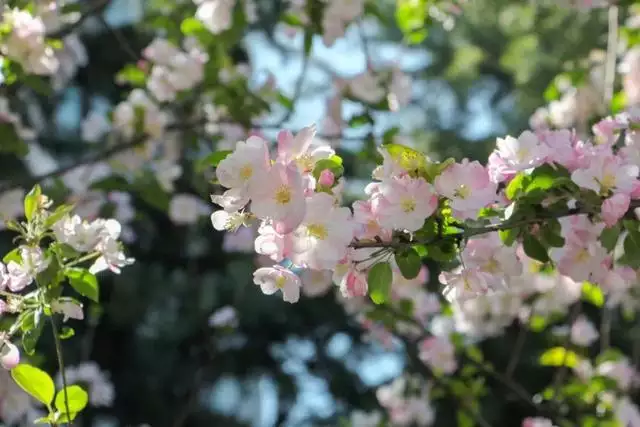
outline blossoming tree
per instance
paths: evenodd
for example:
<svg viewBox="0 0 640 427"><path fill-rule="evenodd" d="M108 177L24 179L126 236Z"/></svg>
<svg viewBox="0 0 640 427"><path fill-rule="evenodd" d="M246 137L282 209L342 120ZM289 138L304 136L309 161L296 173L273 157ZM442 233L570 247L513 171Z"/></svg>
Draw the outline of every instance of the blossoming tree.
<svg viewBox="0 0 640 427"><path fill-rule="evenodd" d="M238 275L253 282L251 292L269 295L260 304L284 300L273 312L333 295L358 332L386 348L401 349L407 363L403 374L375 390L377 411L366 405L333 414L330 423L356 427L421 426L640 426L637 392L640 357L637 316L640 261L640 12L632 1L569 1L559 4L513 5L499 16L531 30L548 15L603 22L588 58L569 56L543 93L548 103L532 113L528 129L496 138L486 159L464 157L440 159L419 149L419 136L402 133L402 126L379 128L383 112L394 115L412 103L413 77L397 64L374 64L369 28L377 23L400 29L403 45L420 45L433 28L446 38L458 20L474 20L475 6L466 1L398 0L395 5L363 0L290 1L272 8L250 0L197 0L168 4L150 1L141 24L153 34L139 48L107 21L103 12L110 2L13 1L3 7L0 34L3 73L2 154L23 160L29 172L0 184L0 207L4 230L14 240L0 264L1 364L5 370L0 401L0 417L7 423L90 424L83 411L112 405L116 394L107 374L91 358L92 335L99 326L101 294L110 295L124 313L134 294L119 300L98 281L136 269L140 247L155 245L145 234L167 237L206 218L211 235L221 237L224 251L257 254L252 273L241 267ZM45 132L29 97L56 97L92 59L77 33L92 22L110 33L128 58L114 78L124 95L107 115L91 110L81 123L81 139L98 147L75 163L47 156ZM247 71L234 63L232 53L265 11L275 12L279 30L301 41L302 70L289 97L272 75L261 85L250 84ZM335 47L352 30L359 40L367 67L349 79L334 76L322 122L289 129L315 49ZM222 305L207 319L204 352L209 364L234 347L219 338L243 324L244 311ZM528 32L500 60L505 68L512 67L516 84L526 84L536 72L517 60L545 47ZM198 403L198 389L206 379L204 367L187 386L187 404L172 425L185 425ZM199 233L184 236L186 272L196 269ZM75 340L76 329L82 331L83 347L71 366L64 345ZM349 181L364 164L369 180L353 190ZM155 226L149 210L166 213L172 224ZM357 162L346 142L361 141ZM361 111L348 117L347 102L357 103ZM20 114L11 110L18 99L28 107ZM50 376L46 359L55 361L57 376ZM279 121L270 118L276 105L284 112ZM151 268L138 279L152 281ZM367 129L358 137L349 131Z"/></svg>

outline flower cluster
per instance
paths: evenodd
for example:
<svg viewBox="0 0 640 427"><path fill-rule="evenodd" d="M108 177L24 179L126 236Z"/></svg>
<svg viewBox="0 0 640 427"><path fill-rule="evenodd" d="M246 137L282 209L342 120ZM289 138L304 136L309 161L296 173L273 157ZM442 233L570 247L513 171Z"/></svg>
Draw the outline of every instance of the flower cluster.
<svg viewBox="0 0 640 427"><path fill-rule="evenodd" d="M2 53L18 63L23 67L26 72L41 75L50 75L55 73L59 67L59 62L52 47L47 44L45 37L46 28L41 18L34 16L25 10L15 9L9 9L3 12L2 19L10 29L8 37L4 41L2 45Z"/></svg>
<svg viewBox="0 0 640 427"><path fill-rule="evenodd" d="M192 89L201 82L204 76L204 65L208 60L208 55L190 38L191 46L185 46L189 52L182 51L164 38L156 38L143 51L144 58L153 63L147 83L147 88L158 102L170 102L175 100L178 93L184 91Z"/></svg>
<svg viewBox="0 0 640 427"><path fill-rule="evenodd" d="M350 210L337 206L340 190L340 177L336 177L337 167L342 167L334 161L335 153L327 144L313 144L315 127L308 127L294 137L291 133L283 132L278 136L277 154L275 160L270 159L267 142L258 136L251 137L245 142L238 143L235 150L218 164L216 172L219 183L228 190L223 194L211 197L213 201L225 209L213 213L211 219L215 228L219 230L235 230L257 217L261 223L255 243L256 251L279 263L292 263L301 268L315 270L332 270L346 254L348 246L354 235L354 225ZM281 289L286 301L295 302L299 299L301 282L299 276L281 265L257 269L253 278L265 293L273 293ZM250 210L246 208L250 201Z"/></svg>

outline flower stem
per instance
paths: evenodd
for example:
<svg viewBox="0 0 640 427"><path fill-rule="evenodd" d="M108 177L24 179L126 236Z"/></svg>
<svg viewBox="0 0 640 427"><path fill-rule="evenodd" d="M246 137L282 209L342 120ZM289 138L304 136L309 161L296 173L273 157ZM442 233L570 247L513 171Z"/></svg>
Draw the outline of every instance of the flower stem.
<svg viewBox="0 0 640 427"><path fill-rule="evenodd" d="M59 370L60 371L63 385L63 391L64 395L65 407L68 423L70 427L73 425L71 418L72 415L69 410L69 404L66 378L65 367L63 356L62 348L57 325L53 315L49 318L51 323L55 346Z"/></svg>

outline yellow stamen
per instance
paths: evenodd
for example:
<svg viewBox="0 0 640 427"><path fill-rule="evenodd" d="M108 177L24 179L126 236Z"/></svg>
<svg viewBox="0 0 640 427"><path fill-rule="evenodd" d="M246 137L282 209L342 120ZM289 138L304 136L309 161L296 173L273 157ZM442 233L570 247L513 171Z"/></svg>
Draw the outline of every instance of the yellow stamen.
<svg viewBox="0 0 640 427"><path fill-rule="evenodd" d="M253 171L252 166L248 164L244 166L241 169L239 174L241 179L245 181L249 179L253 175Z"/></svg>
<svg viewBox="0 0 640 427"><path fill-rule="evenodd" d="M284 286L286 282L286 278L283 276L279 276L275 281L275 286L279 289L283 289Z"/></svg>
<svg viewBox="0 0 640 427"><path fill-rule="evenodd" d="M282 185L282 186L278 188L275 194L275 199L277 203L281 205L285 205L289 203L291 201L292 193L291 195L291 190L288 186L284 185Z"/></svg>
<svg viewBox="0 0 640 427"><path fill-rule="evenodd" d="M328 232L325 226L321 224L311 224L307 226L307 228L308 234L312 237L314 237L320 240L324 240L328 235Z"/></svg>
<svg viewBox="0 0 640 427"><path fill-rule="evenodd" d="M454 195L456 197L458 197L462 199L465 199L471 195L471 191L465 184L459 186L459 188L455 190Z"/></svg>
<svg viewBox="0 0 640 427"><path fill-rule="evenodd" d="M404 212L407 213L413 212L415 210L416 206L415 200L411 199L405 199L401 201L401 206Z"/></svg>

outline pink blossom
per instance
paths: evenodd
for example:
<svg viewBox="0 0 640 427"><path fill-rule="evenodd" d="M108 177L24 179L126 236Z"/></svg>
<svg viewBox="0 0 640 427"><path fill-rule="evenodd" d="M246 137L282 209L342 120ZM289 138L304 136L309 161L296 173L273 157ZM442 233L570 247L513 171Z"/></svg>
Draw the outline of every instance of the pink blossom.
<svg viewBox="0 0 640 427"><path fill-rule="evenodd" d="M292 231L300 224L305 214L305 202L303 182L302 177L295 165L289 164L276 163L271 169L254 193L251 209L255 215L262 219L270 219L274 221L274 229L283 234Z"/></svg>
<svg viewBox="0 0 640 427"><path fill-rule="evenodd" d="M386 233L378 222L377 217L374 213L371 201L357 201L353 203L353 216L355 224L360 228L356 230L356 234L359 239L370 239L376 237L386 238L383 234L390 234L390 231Z"/></svg>
<svg viewBox="0 0 640 427"><path fill-rule="evenodd" d="M489 274L502 277L507 276L519 276L522 272L522 264L516 254L515 248L506 246L502 243L497 233L490 233L483 236L469 239L462 252L461 256L466 267L473 268L479 268L480 270Z"/></svg>
<svg viewBox="0 0 640 427"><path fill-rule="evenodd" d="M485 294L489 289L488 282L492 276L476 268L461 268L461 267L451 272L441 272L439 276L439 280L445 287L443 293L446 298L451 301L456 300L463 300Z"/></svg>
<svg viewBox="0 0 640 427"><path fill-rule="evenodd" d="M503 160L506 165L506 170L510 172L517 172L538 166L542 164L547 155L549 150L547 146L541 142L535 134L530 131L524 131L517 139L510 136L504 138L498 138L496 145L497 147L495 153Z"/></svg>
<svg viewBox="0 0 640 427"><path fill-rule="evenodd" d="M254 246L256 253L270 257L274 262L280 262L291 255L291 236L276 232L273 226L268 223L262 223L258 230L258 236L255 240Z"/></svg>
<svg viewBox="0 0 640 427"><path fill-rule="evenodd" d="M542 142L548 147L545 162L550 163L556 163L565 167L570 170L577 168L578 154L574 146L574 134L568 130L564 129L562 130L548 130L540 132L538 134Z"/></svg>
<svg viewBox="0 0 640 427"><path fill-rule="evenodd" d="M522 423L522 427L555 427L552 421L546 418L540 417L531 417L524 419Z"/></svg>
<svg viewBox="0 0 640 427"><path fill-rule="evenodd" d="M463 220L476 218L479 210L496 201L497 184L491 181L487 170L477 161L469 162L468 159L463 159L461 163L454 164L445 169L435 180L435 188L437 192L451 200L451 206L454 216Z"/></svg>
<svg viewBox="0 0 640 427"><path fill-rule="evenodd" d="M295 137L290 131L282 130L278 135L278 160L286 164L306 153L315 135L316 131L315 125L303 128Z"/></svg>
<svg viewBox="0 0 640 427"><path fill-rule="evenodd" d="M332 272L328 270L318 270L306 269L301 272L302 290L303 294L309 297L317 297L325 294L333 287Z"/></svg>
<svg viewBox="0 0 640 427"><path fill-rule="evenodd" d="M572 343L578 346L586 347L590 345L597 340L599 336L598 332L594 326L585 316L581 315L575 321L571 326L570 337Z"/></svg>
<svg viewBox="0 0 640 427"><path fill-rule="evenodd" d="M375 211L378 216L380 224L386 228L412 231L416 231L422 227L426 219L434 213L438 204L438 199L431 185L421 178L412 178L407 176L384 180L380 186L380 192L381 198Z"/></svg>
<svg viewBox="0 0 640 427"><path fill-rule="evenodd" d="M638 381L638 373L626 357L616 361L606 361L597 366L596 370L599 375L608 377L616 381L621 390L627 390Z"/></svg>
<svg viewBox="0 0 640 427"><path fill-rule="evenodd" d="M629 195L621 193L617 193L602 202L602 218L607 227L612 227L624 216L629 208L631 199Z"/></svg>
<svg viewBox="0 0 640 427"><path fill-rule="evenodd" d="M291 239L292 247L291 260L297 265L319 270L324 269L333 269L336 265L347 253L347 248L354 236L354 224L352 220L351 212L348 208L335 206L335 198L325 193L318 193L307 199L306 204L305 216L300 226L293 231Z"/></svg>
<svg viewBox="0 0 640 427"><path fill-rule="evenodd" d="M257 137L251 137L244 141L238 142L234 151L219 163L216 169L216 175L218 180L221 185L227 188L241 188L246 195L251 198L254 192L263 186L269 175L269 155L266 141Z"/></svg>
<svg viewBox="0 0 640 427"><path fill-rule="evenodd" d="M255 284L260 286L263 293L270 296L280 290L283 296L283 300L290 303L294 303L299 300L301 283L300 279L296 274L285 268L276 264L272 267L264 267L256 270L253 275Z"/></svg>
<svg viewBox="0 0 640 427"><path fill-rule="evenodd" d="M433 370L437 372L441 372L445 374L452 374L457 368L457 362L455 356L455 348L449 339L435 336L423 340L420 344L420 351L419 356L422 361Z"/></svg>
<svg viewBox="0 0 640 427"><path fill-rule="evenodd" d="M570 243L566 243L564 247L552 252L552 258L557 259L557 268L560 273L569 277L576 281L585 281L590 280L595 277L601 277L607 272L603 265L608 256L607 252L596 240L585 245L578 245Z"/></svg>
<svg viewBox="0 0 640 427"><path fill-rule="evenodd" d="M634 185L640 170L638 166L630 164L625 164L621 158L613 155L603 155L594 153L589 159L589 163L587 167L581 168L574 171L571 176L572 181L581 187L592 190L602 195L606 195L611 191L629 194L634 189Z"/></svg>

